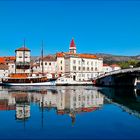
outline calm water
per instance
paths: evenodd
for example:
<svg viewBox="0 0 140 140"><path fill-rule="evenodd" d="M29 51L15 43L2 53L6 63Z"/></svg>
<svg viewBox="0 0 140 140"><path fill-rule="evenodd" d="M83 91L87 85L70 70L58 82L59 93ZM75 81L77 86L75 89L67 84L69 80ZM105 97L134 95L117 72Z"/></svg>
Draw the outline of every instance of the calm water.
<svg viewBox="0 0 140 140"><path fill-rule="evenodd" d="M64 87L10 87L8 88L4 87L0 87L0 139L67 139L130 139L140 139L140 94L132 89L124 89L98 88L90 86Z"/></svg>

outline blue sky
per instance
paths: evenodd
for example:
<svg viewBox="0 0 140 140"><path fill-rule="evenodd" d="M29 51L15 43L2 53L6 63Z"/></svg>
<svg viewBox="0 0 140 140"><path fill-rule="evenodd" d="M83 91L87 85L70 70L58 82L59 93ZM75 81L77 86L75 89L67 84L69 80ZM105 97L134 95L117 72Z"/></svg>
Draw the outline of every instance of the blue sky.
<svg viewBox="0 0 140 140"><path fill-rule="evenodd" d="M10 55L14 55L14 50L22 46L23 44L23 40L25 37L27 47L31 49L32 55L40 55L41 49L41 41L44 40L44 50L45 54L52 54L56 52L64 51L68 51L70 42L73 36L77 47L77 53L106 53L120 55L140 55L140 1L136 0L98 0L37 0L7 1L1 0L0 3L0 56Z"/></svg>

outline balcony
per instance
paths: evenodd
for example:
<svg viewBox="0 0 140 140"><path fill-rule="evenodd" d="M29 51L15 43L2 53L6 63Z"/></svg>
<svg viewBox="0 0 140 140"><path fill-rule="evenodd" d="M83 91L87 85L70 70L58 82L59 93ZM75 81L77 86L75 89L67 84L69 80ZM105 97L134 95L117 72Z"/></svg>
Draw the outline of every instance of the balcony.
<svg viewBox="0 0 140 140"><path fill-rule="evenodd" d="M30 67L30 63L28 62L16 62L16 69L29 69Z"/></svg>

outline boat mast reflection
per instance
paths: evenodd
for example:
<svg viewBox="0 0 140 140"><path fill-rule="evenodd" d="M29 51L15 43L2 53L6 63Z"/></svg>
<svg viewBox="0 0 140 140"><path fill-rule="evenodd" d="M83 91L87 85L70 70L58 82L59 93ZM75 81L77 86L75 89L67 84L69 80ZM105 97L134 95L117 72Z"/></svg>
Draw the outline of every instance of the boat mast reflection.
<svg viewBox="0 0 140 140"><path fill-rule="evenodd" d="M74 125L76 121L76 114L91 112L95 111L99 109L103 106L104 102L104 95L102 95L99 91L95 90L88 90L80 88L81 89L73 89L67 88L63 89L56 89L58 90L53 89L49 89L31 90L22 91L10 89L6 90L4 95L5 95L8 101L7 102L15 101L10 104L15 105L16 115L16 120L21 120L25 122L26 121L30 118L31 114L30 113L30 104L33 103L37 104L39 107L41 111L41 126L43 129L44 119L44 111L48 111L52 109L54 109L56 111L57 115L68 115L71 119L72 125ZM2 96L0 93L0 101L2 97Z"/></svg>

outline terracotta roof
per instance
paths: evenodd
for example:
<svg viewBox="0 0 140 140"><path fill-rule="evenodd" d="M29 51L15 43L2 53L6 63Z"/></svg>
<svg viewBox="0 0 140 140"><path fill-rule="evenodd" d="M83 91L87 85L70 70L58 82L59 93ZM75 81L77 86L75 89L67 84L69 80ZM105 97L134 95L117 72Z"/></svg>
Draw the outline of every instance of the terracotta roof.
<svg viewBox="0 0 140 140"><path fill-rule="evenodd" d="M58 53L56 53L56 56L59 57L64 57L64 53L62 52Z"/></svg>
<svg viewBox="0 0 140 140"><path fill-rule="evenodd" d="M120 66L116 64L113 64L109 66L113 67L120 67Z"/></svg>
<svg viewBox="0 0 140 140"><path fill-rule="evenodd" d="M51 55L47 55L49 56L44 56L43 59L43 61L56 61L56 57ZM39 60L41 61L42 59L40 56Z"/></svg>
<svg viewBox="0 0 140 140"><path fill-rule="evenodd" d="M72 39L70 44L70 48L76 48L76 46L74 40L75 39Z"/></svg>
<svg viewBox="0 0 140 140"><path fill-rule="evenodd" d="M103 64L103 66L110 66L107 64Z"/></svg>
<svg viewBox="0 0 140 140"><path fill-rule="evenodd" d="M65 57L63 56L68 55L75 56L81 58L93 59L97 59L97 56L96 55L88 54L75 54L68 52L63 53L65 52L59 52L61 53L57 53L56 56L59 57Z"/></svg>
<svg viewBox="0 0 140 140"><path fill-rule="evenodd" d="M9 66L8 68L8 65L4 64L0 64L0 70L8 70Z"/></svg>
<svg viewBox="0 0 140 140"><path fill-rule="evenodd" d="M24 47L25 46L22 47L15 50L17 51L30 51L26 46Z"/></svg>
<svg viewBox="0 0 140 140"><path fill-rule="evenodd" d="M83 58L96 59L98 57L96 55L86 54L78 54L77 53L78 57Z"/></svg>
<svg viewBox="0 0 140 140"><path fill-rule="evenodd" d="M47 56L46 56L42 59L45 61L56 61L56 58L53 56L49 55Z"/></svg>
<svg viewBox="0 0 140 140"><path fill-rule="evenodd" d="M4 57L0 57L0 64L4 64L5 62L5 58Z"/></svg>
<svg viewBox="0 0 140 140"><path fill-rule="evenodd" d="M6 61L13 61L17 58L14 56L8 56L4 57Z"/></svg>

